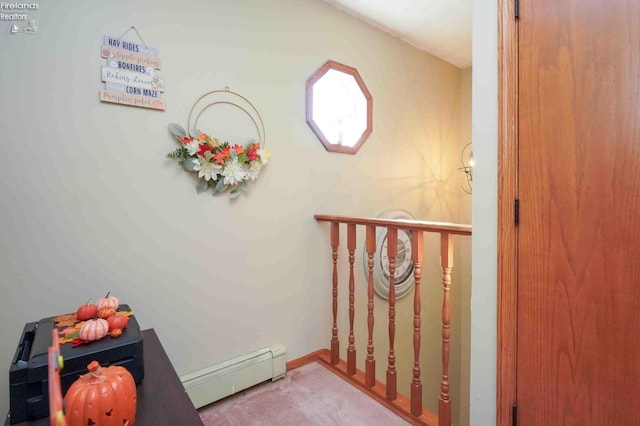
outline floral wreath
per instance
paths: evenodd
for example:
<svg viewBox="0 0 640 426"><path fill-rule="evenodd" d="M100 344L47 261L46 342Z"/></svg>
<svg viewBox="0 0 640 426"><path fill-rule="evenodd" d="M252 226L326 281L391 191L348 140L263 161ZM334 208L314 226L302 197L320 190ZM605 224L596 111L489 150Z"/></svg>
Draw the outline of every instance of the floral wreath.
<svg viewBox="0 0 640 426"><path fill-rule="evenodd" d="M248 183L257 179L263 167L269 162L270 152L264 148L260 142L253 141L244 146L236 144L231 145L196 129L190 129L188 133L184 128L175 123L171 123L168 130L182 146L167 154L168 158L177 159L179 164L185 170L191 172L197 172L199 180L195 190L199 193L204 192L212 186L214 195L228 191L230 198L235 198L242 192L249 192ZM206 108L218 104L226 104L234 106L245 112L251 119L256 126L259 135L264 139L264 126L258 112L248 100L227 88L223 91L219 90L207 93L198 99L192 108L189 117L189 125L194 110L200 101L210 95L218 95L224 92L241 98L251 107L258 118L262 128L262 132L253 116L246 109L234 102L224 101L216 101L205 106L196 117L195 122Z"/></svg>

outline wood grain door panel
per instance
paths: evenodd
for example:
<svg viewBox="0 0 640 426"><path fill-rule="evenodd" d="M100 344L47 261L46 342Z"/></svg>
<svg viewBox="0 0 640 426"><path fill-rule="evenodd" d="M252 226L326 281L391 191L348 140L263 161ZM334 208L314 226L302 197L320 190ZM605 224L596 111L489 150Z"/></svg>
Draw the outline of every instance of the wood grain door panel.
<svg viewBox="0 0 640 426"><path fill-rule="evenodd" d="M640 1L600 0L521 0L519 29L519 193L521 214L518 234L518 334L517 379L518 423L522 425L640 425L640 234Z"/></svg>

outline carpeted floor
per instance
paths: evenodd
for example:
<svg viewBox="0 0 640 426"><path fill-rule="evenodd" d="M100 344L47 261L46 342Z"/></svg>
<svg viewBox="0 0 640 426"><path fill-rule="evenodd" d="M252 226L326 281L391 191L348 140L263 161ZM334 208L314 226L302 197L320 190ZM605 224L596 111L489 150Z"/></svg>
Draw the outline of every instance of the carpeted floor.
<svg viewBox="0 0 640 426"><path fill-rule="evenodd" d="M273 382L266 382L202 408L199 412L205 426L328 426L333 425L392 426L410 424L359 390L317 363L312 363L288 372L286 378Z"/></svg>

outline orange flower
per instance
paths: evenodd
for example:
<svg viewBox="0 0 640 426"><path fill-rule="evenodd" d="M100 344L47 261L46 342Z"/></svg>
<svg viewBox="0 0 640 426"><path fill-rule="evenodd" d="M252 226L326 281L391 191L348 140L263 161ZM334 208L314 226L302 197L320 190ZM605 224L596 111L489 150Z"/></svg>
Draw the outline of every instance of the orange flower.
<svg viewBox="0 0 640 426"><path fill-rule="evenodd" d="M208 135L204 133L200 133L197 138L200 141L206 140L208 137Z"/></svg>
<svg viewBox="0 0 640 426"><path fill-rule="evenodd" d="M225 159L230 157L230 148L228 147L221 151L219 151L213 156L215 164L223 164L225 160Z"/></svg>
<svg viewBox="0 0 640 426"><path fill-rule="evenodd" d="M233 147L233 149L237 152L235 153L239 155L243 153L243 147L237 144L236 143Z"/></svg>

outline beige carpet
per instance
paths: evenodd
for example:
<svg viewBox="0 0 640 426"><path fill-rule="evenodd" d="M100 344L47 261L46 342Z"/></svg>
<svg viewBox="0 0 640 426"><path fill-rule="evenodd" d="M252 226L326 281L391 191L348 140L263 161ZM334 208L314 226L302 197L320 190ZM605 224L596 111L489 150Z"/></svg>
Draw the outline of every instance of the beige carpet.
<svg viewBox="0 0 640 426"><path fill-rule="evenodd" d="M289 372L285 378L274 382L266 382L202 408L199 413L205 426L317 426L336 425L345 426L349 425L384 426L409 425L404 420L359 390L317 363L311 363Z"/></svg>

